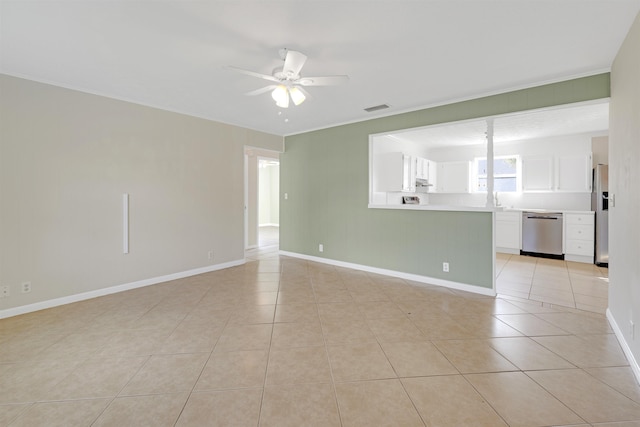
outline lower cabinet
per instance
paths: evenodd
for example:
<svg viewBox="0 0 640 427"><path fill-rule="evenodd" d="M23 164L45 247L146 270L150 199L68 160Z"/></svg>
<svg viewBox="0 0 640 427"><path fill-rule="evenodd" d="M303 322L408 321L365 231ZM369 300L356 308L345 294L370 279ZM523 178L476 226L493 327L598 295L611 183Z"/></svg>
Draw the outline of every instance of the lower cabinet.
<svg viewBox="0 0 640 427"><path fill-rule="evenodd" d="M587 263L594 263L594 216L593 212L576 213L564 212L563 217L563 252L567 261ZM495 212L495 245L497 253L519 254L521 247L521 235L522 213L518 211Z"/></svg>
<svg viewBox="0 0 640 427"><path fill-rule="evenodd" d="M580 262L593 263L594 251L594 213L564 213L564 251L566 260Z"/></svg>
<svg viewBox="0 0 640 427"><path fill-rule="evenodd" d="M519 212L495 212L495 241L496 251L502 253L518 254L520 252L521 244L521 220L522 214Z"/></svg>

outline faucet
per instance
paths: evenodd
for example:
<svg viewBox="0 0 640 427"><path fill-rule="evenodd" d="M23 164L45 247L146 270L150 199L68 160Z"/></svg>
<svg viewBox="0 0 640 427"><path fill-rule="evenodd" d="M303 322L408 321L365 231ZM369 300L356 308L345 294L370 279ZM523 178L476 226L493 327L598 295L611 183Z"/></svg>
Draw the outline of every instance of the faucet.
<svg viewBox="0 0 640 427"><path fill-rule="evenodd" d="M498 195L498 192L494 192L494 206L498 207L499 206L500 206Z"/></svg>

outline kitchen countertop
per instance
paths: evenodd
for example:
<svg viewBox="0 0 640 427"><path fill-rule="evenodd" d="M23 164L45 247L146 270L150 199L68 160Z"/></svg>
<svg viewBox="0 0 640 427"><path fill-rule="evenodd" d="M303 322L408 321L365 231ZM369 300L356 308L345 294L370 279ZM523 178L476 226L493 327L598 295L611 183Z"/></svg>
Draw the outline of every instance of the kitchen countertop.
<svg viewBox="0 0 640 427"><path fill-rule="evenodd" d="M457 211L488 212L502 211L505 210L501 207L471 206L440 205L416 204L396 204L392 205L388 204L383 205L369 204L367 208L378 209L414 210L431 211Z"/></svg>
<svg viewBox="0 0 640 427"><path fill-rule="evenodd" d="M568 210L560 209L553 210L549 209L523 208L516 208L499 206L495 207L477 206L440 205L418 204L387 204L383 205L373 204L369 204L367 208L378 209L416 210L429 211L456 211L487 212L534 212L545 213L590 214L594 214L593 211Z"/></svg>
<svg viewBox="0 0 640 427"><path fill-rule="evenodd" d="M549 209L522 208L504 208L503 211L507 212L511 211L518 212L526 212L549 213L567 213L572 214L570 213L577 214L593 214L594 212L589 210L585 211L573 210L557 209L553 210Z"/></svg>

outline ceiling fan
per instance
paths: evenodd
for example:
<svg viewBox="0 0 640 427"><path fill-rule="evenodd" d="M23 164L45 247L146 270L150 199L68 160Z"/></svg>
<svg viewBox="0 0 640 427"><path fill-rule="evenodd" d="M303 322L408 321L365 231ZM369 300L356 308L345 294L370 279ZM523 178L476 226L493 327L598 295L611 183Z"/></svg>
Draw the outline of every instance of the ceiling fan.
<svg viewBox="0 0 640 427"><path fill-rule="evenodd" d="M276 102L276 105L282 108L288 108L290 98L296 106L301 104L309 95L303 87L314 86L323 86L338 85L347 82L350 78L346 75L341 75L310 77L304 77L299 73L307 60L307 56L299 52L291 50L285 48L280 50L279 53L284 62L283 66L275 69L271 75L264 74L231 66L227 66L226 68L243 74L273 82L273 84L248 93L249 96L257 95L271 91L272 97Z"/></svg>

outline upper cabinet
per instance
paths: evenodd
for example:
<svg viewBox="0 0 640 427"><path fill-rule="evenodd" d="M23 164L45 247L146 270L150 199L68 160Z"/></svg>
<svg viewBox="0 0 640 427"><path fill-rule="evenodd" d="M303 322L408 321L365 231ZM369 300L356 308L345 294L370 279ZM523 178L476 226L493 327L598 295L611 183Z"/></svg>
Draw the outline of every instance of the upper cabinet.
<svg viewBox="0 0 640 427"><path fill-rule="evenodd" d="M430 185L429 190L434 192L437 191L437 163L433 161L429 160L427 160L428 164L428 181Z"/></svg>
<svg viewBox="0 0 640 427"><path fill-rule="evenodd" d="M524 157L522 161L522 179L523 191L552 191L554 188L554 161L553 157L549 156L547 157Z"/></svg>
<svg viewBox="0 0 640 427"><path fill-rule="evenodd" d="M435 192L436 188L437 178L436 180L437 172L437 163L428 159L420 157L415 157L415 167L416 173L415 178L422 181L422 188L417 185L421 190L423 192Z"/></svg>
<svg viewBox="0 0 640 427"><path fill-rule="evenodd" d="M415 157L416 169L416 178L419 179L428 180L429 176L429 160L421 157Z"/></svg>
<svg viewBox="0 0 640 427"><path fill-rule="evenodd" d="M591 192L591 172L592 162L591 153L585 154L566 156L543 156L527 157L523 158L523 191L528 192L548 192L552 191L567 192Z"/></svg>
<svg viewBox="0 0 640 427"><path fill-rule="evenodd" d="M380 153L375 155L374 159L373 190L379 192L411 192L415 191L415 165L411 157L400 152L393 152L391 153Z"/></svg>
<svg viewBox="0 0 640 427"><path fill-rule="evenodd" d="M470 190L470 161L457 161L455 162L441 162L437 164L437 192L442 193L468 193Z"/></svg>
<svg viewBox="0 0 640 427"><path fill-rule="evenodd" d="M572 192L591 192L592 182L592 159L591 152L587 155L562 156L557 158L557 191Z"/></svg>

